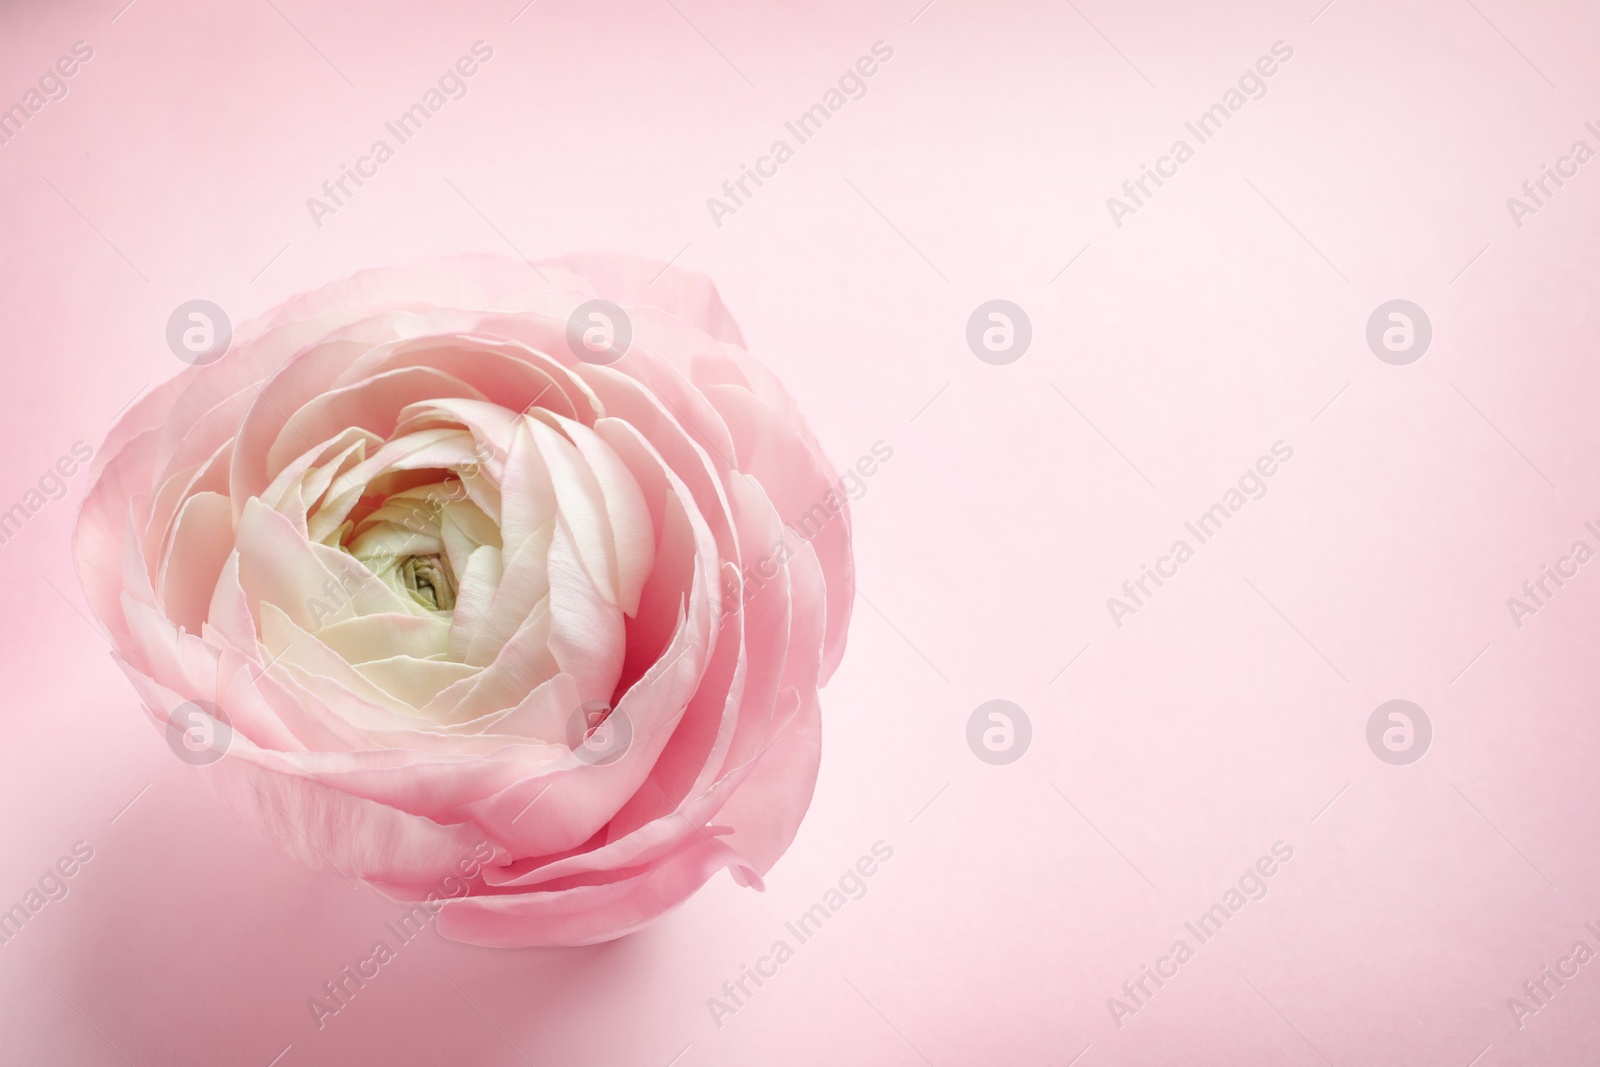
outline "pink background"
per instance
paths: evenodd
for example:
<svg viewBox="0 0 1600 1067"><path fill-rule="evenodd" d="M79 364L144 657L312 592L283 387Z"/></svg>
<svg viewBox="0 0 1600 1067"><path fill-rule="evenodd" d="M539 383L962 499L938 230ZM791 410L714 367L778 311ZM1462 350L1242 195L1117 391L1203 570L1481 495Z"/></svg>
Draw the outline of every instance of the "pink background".
<svg viewBox="0 0 1600 1067"><path fill-rule="evenodd" d="M1599 160L1517 228L1505 202L1600 119L1600 12L1568 0L1310 0L1179 4L907 2L749 5L713 0L420 4L99 0L0 9L0 108L82 39L95 56L0 154L0 282L7 416L0 428L0 510L17 501L77 439L97 445L117 410L179 368L162 335L174 306L205 297L243 321L293 293L363 268L465 249L543 256L605 248L668 258L715 277L756 352L780 373L841 466L882 440L895 450L855 507L861 597L845 663L824 695L825 759L809 819L759 895L723 876L645 933L586 950L490 951L423 937L319 1031L305 1001L375 942L398 909L369 890L305 871L233 823L149 727L82 611L67 542L85 474L3 546L7 696L0 780L0 909L82 839L95 855L0 954L0 1062L15 1064L723 1064L1553 1064L1600 1057L1600 963L1590 963L1519 1030L1505 1002L1600 922L1596 698L1600 563L1591 563L1519 630L1505 602L1600 518L1600 430L1594 418ZM335 216L315 227L304 203L481 38L495 58ZM1135 616L1115 627L1105 603L1280 438L1295 458ZM704 204L879 39L895 51L868 86L720 229ZM1116 228L1104 203L1280 39L1294 58L1136 214ZM1106 1005L1280 839L1294 859L1120 1029ZM720 1028L706 1006L880 839L894 858ZM1014 300L1032 318L1033 347L1008 367L983 364L965 346L966 317L990 298ZM1363 339L1372 309L1400 297L1427 309L1435 340L1412 366L1380 363ZM1390 767L1366 747L1367 716L1392 697L1422 705L1435 735L1419 763ZM968 715L998 697L1027 711L1034 739L1020 762L990 767L966 747Z"/></svg>

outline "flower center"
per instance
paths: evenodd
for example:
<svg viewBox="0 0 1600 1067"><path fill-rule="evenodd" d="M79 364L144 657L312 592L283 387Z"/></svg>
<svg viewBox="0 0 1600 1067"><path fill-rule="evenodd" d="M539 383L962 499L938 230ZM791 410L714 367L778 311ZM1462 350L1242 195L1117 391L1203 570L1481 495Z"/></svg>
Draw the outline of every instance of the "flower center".
<svg viewBox="0 0 1600 1067"><path fill-rule="evenodd" d="M399 570L399 575L407 592L419 603L430 610L449 611L455 607L457 588L456 581L447 556L435 554L409 556L402 561Z"/></svg>

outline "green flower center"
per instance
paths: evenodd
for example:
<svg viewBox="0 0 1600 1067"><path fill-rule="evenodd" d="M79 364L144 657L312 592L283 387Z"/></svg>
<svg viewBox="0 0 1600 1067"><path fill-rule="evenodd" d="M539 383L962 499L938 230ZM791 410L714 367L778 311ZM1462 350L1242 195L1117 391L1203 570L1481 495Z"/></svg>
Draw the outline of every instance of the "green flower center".
<svg viewBox="0 0 1600 1067"><path fill-rule="evenodd" d="M406 591L419 603L430 610L450 612L456 604L457 584L447 556L435 554L423 556L409 556L401 562L398 573Z"/></svg>

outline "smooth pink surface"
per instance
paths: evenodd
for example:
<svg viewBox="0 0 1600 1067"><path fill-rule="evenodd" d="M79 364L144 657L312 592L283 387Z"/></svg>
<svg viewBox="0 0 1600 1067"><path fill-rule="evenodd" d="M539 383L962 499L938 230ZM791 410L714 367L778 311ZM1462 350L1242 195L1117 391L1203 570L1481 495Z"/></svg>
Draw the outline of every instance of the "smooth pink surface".
<svg viewBox="0 0 1600 1067"><path fill-rule="evenodd" d="M1529 1064L1584 1062L1600 1042L1600 977L1588 963L1518 1028L1506 1004L1600 925L1593 647L1600 593L1590 564L1517 627L1505 603L1600 521L1594 310L1600 162L1586 164L1518 227L1505 201L1593 132L1600 14L1573 4L1322 2L1180 5L718 5L709 3L384 5L137 3L9 5L0 17L0 106L9 106L80 39L95 55L0 154L7 387L0 509L11 506L79 439L96 445L120 407L181 368L162 338L172 308L203 296L243 320L294 293L360 269L462 250L542 256L609 248L678 261L715 278L751 347L777 372L841 468L885 440L895 451L853 506L860 599L846 657L824 695L822 775L797 840L756 895L722 877L646 932L598 948L501 952L418 938L318 1031L305 1002L381 937L393 903L296 864L238 825L151 729L85 618L66 549L84 474L3 546L14 609L3 613L9 687L0 775L0 908L21 899L80 840L94 855L0 953L0 1062L25 1064L663 1064L962 1063ZM496 56L320 230L304 205L481 38ZM1295 456L1121 629L1104 603L1281 439ZM1120 229L1105 204L1280 39L1295 56ZM719 229L705 205L881 39L894 58ZM1281 839L1294 858L1119 1029L1106 1006ZM1369 714L1394 697L1416 701L1433 720L1432 749L1409 767L1380 763L1364 739ZM986 766L966 746L968 715L995 697L1017 702L1033 721L1032 748L1011 766ZM963 337L973 307L999 297L1027 309L1034 345L1009 367L979 362ZM1363 337L1373 308L1400 297L1428 310L1433 347L1409 367L1380 363ZM882 840L894 852L805 944L787 930ZM795 953L720 1027L707 1004L783 938Z"/></svg>

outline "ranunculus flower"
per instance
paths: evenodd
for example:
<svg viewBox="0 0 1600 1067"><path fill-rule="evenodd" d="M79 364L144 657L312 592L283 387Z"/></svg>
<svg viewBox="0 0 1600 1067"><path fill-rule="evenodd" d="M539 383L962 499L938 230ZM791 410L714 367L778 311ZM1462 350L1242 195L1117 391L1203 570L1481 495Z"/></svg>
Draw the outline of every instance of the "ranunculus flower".
<svg viewBox="0 0 1600 1067"><path fill-rule="evenodd" d="M707 279L634 259L576 257L538 265L471 256L364 274L299 297L239 331L221 360L192 368L148 395L112 429L75 535L75 554L86 594L153 720L243 818L307 864L366 880L400 900L430 900L445 936L486 945L583 944L620 936L679 904L721 867L754 887L791 842L813 791L820 751L818 691L841 658L853 595L849 521L832 469L778 381L746 353L738 330Z"/></svg>

